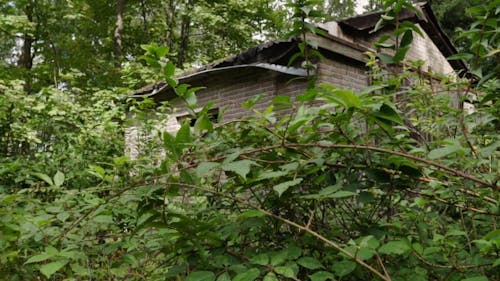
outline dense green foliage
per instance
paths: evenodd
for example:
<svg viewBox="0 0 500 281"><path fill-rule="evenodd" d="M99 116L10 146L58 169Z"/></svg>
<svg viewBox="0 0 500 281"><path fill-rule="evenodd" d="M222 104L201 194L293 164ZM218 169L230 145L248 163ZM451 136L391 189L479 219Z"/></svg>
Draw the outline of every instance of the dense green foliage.
<svg viewBox="0 0 500 281"><path fill-rule="evenodd" d="M393 34L405 38L392 46L395 56L367 55L373 85L358 93L328 85L314 85L294 102L287 96L276 96L266 110L234 122L215 124L209 118L210 103L197 111L196 90L173 79L182 39L169 48L150 45L137 46L149 39L138 30L146 24L159 35L166 24L145 16L137 23L142 8L150 15L162 11L153 7L162 1L126 1L125 26L136 23L137 30L123 33L123 69L116 68L112 40L102 40L111 33L114 21L103 16L112 8L103 1L71 1L73 15L63 8L66 1L24 1L12 6L11 1L1 2L6 15L0 22L0 30L20 29L9 33L32 43L40 61L33 64L11 64L21 44L13 38L1 49L3 57L0 82L0 280L410 280L436 280L479 281L500 279L499 180L499 82L489 64L498 57L498 24L500 12L498 0L474 6L468 12L475 16L472 28L461 35L471 41L471 48L454 58L467 60L472 74L463 79L413 72L422 62L408 62L392 73L385 64L402 62L409 37L418 36L413 25L405 25ZM171 104L158 106L149 101L124 100L131 89L159 77L167 80L196 120L193 127L187 119L176 134L160 130ZM217 37L223 34L213 30L203 34L213 37L198 58L192 57L196 49L187 48L187 62L204 62L215 48L222 54L241 47L238 35L251 41L252 32L243 29L258 17L249 5L249 17L235 16L240 22L227 45ZM232 14L240 1L179 1L195 9L187 15L195 22L210 24L213 8ZM123 132L127 124L127 115L143 123L141 156L131 160L123 155ZM317 1L297 1L288 7L294 10L292 34L316 31L304 17L313 16ZM408 1L387 0L388 15L381 25L399 24L393 17ZM70 25L67 21L83 20L106 26L106 36L91 36L93 27ZM40 15L28 21L17 14L31 3ZM307 61L317 53L305 44L296 58ZM50 32L44 24L59 19L61 30ZM60 38L59 51L51 53L49 38ZM147 70L139 64L139 54L145 50L142 60L149 63ZM464 111L464 102L474 103L474 111ZM257 99L246 101L242 106L252 109ZM264 18L271 17L270 11L261 11ZM199 49L206 43L191 41ZM181 10L189 8L170 1ZM88 59L98 51L94 62ZM183 19L180 11L175 20Z"/></svg>

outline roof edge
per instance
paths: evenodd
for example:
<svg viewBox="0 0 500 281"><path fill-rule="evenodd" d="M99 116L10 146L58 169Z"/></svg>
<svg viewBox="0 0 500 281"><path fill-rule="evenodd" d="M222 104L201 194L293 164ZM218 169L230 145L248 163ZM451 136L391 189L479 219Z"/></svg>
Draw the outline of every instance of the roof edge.
<svg viewBox="0 0 500 281"><path fill-rule="evenodd" d="M426 2L420 6L422 10L430 21L426 23L423 28L427 25L431 28L437 31L439 38L442 44L437 44L435 43L438 48L443 54L446 58L452 55L458 54L457 50L446 33L442 29L437 18L431 8L430 3ZM469 71L468 67L463 60L448 60L448 62L458 73L460 77L468 75ZM434 42L435 39L431 37Z"/></svg>
<svg viewBox="0 0 500 281"><path fill-rule="evenodd" d="M308 70L304 68L292 67L284 66L275 64L265 63L256 63L250 64L228 66L215 68L211 68L192 73L177 77L179 81L185 80L189 80L205 74L219 72L223 72L229 70L249 68L257 68L274 71L274 72L300 77L305 77L315 74L315 70ZM128 96L131 98L145 98L154 96L163 93L171 87L167 83L163 82L160 82L153 85L149 85L142 88L136 91L135 94ZM147 93L145 94L136 94L138 93Z"/></svg>
<svg viewBox="0 0 500 281"><path fill-rule="evenodd" d="M438 21L432 10L431 5L427 2L419 2L414 4L415 8L423 14L421 15L414 11L407 9L403 9L399 17L400 20L409 20L418 23L427 34L445 58L458 53L457 50L447 35L440 26ZM353 32L359 32L370 33L385 11L376 11L340 20L338 23L341 28ZM468 68L463 60L448 60L448 62L452 67L461 76L468 74Z"/></svg>

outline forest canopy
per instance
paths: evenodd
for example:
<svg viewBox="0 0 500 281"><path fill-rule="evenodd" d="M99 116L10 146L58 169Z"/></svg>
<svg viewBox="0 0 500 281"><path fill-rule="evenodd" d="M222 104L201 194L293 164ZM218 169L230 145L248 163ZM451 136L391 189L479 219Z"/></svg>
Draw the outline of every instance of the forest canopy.
<svg viewBox="0 0 500 281"><path fill-rule="evenodd" d="M360 91L316 84L314 75L308 76L310 86L293 101L285 95L274 97L264 111L255 109L256 98L241 104L255 114L230 122L217 124L210 115L211 104L198 105L195 89L174 79L176 75L272 39L298 38L297 55L305 68L313 69L322 56L314 44L301 39L308 33L320 33L313 23L355 15L356 0L289 0L115 0L0 0L0 243L0 280L313 280L435 280L480 281L500 279L499 180L500 130L498 98L500 90L499 43L500 0L431 1L439 22L459 51L448 60L463 60L469 71L450 75L417 71L423 62L404 59L405 49L419 33L416 23L397 21L402 9L416 10L410 0L367 1L366 10L384 10L379 24L389 26L395 43L379 42L373 47L390 49L392 56L366 52L366 67L372 85ZM184 120L176 133L161 129L176 104L128 98L138 87L165 80L192 115ZM131 122L141 122L141 154L134 159L125 154L124 132Z"/></svg>

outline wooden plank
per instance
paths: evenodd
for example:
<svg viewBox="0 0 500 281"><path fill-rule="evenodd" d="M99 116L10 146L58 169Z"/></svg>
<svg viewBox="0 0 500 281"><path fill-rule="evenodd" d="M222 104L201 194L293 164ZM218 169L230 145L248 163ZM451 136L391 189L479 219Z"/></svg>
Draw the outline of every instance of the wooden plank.
<svg viewBox="0 0 500 281"><path fill-rule="evenodd" d="M335 38L331 38L317 35L313 34L307 34L306 37L307 40L315 41L318 45L321 48L337 54L339 54L352 59L365 63L367 58L363 53L366 51L374 51L372 50L355 44L350 42L342 42L346 40Z"/></svg>

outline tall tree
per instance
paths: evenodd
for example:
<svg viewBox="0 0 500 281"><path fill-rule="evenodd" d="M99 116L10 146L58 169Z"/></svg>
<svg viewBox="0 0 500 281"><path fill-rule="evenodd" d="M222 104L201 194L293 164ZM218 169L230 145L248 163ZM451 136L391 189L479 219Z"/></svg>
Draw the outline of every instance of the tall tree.
<svg viewBox="0 0 500 281"><path fill-rule="evenodd" d="M32 90L32 80L30 72L33 66L33 59L34 55L32 51L34 40L35 42L33 35L26 31L23 35L23 39L21 51L18 62L18 66L24 70L24 91L29 94ZM34 3L30 0L25 5L23 11L29 23L32 24L34 20Z"/></svg>
<svg viewBox="0 0 500 281"><path fill-rule="evenodd" d="M187 0L185 3L185 7L183 10L180 21L181 21L180 33L179 44L177 59L177 67L184 68L184 64L186 59L186 55L188 52L190 38L193 7L195 4L195 0Z"/></svg>
<svg viewBox="0 0 500 281"><path fill-rule="evenodd" d="M122 44L123 22L123 16L125 5L125 0L117 0L116 5L116 20L114 34L114 63L115 67L119 68L121 66L122 48Z"/></svg>

